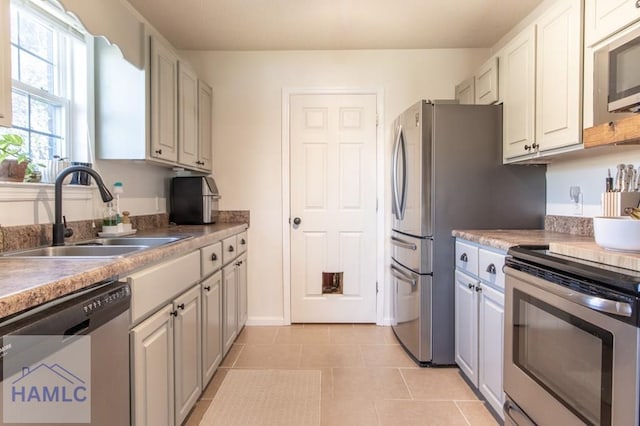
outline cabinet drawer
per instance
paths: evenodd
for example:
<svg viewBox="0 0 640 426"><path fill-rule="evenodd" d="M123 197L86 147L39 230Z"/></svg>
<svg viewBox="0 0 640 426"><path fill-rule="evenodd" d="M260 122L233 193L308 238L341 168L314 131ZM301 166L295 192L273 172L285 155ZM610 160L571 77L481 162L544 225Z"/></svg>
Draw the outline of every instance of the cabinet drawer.
<svg viewBox="0 0 640 426"><path fill-rule="evenodd" d="M222 252L223 260L223 264L226 264L236 257L238 253L237 246L236 236L234 236L227 238L222 241L222 246L223 254Z"/></svg>
<svg viewBox="0 0 640 426"><path fill-rule="evenodd" d="M222 241L202 248L200 251L201 255L201 275L203 278L206 277L217 270L222 266L223 259L222 258Z"/></svg>
<svg viewBox="0 0 640 426"><path fill-rule="evenodd" d="M481 249L479 251L479 277L484 281L492 284L497 288L504 290L504 285L505 279L503 271L503 267L505 262L505 256L506 255Z"/></svg>
<svg viewBox="0 0 640 426"><path fill-rule="evenodd" d="M245 252L247 250L248 240L247 235L247 231L244 231L244 232L237 234L236 238L238 255Z"/></svg>
<svg viewBox="0 0 640 426"><path fill-rule="evenodd" d="M476 276L478 276L478 247L461 241L456 241L455 248L455 261L456 267L460 270Z"/></svg>
<svg viewBox="0 0 640 426"><path fill-rule="evenodd" d="M132 324L136 322L161 305L193 285L200 280L200 257L198 251L189 254L176 259L159 264L135 273L127 277L132 292L131 309Z"/></svg>

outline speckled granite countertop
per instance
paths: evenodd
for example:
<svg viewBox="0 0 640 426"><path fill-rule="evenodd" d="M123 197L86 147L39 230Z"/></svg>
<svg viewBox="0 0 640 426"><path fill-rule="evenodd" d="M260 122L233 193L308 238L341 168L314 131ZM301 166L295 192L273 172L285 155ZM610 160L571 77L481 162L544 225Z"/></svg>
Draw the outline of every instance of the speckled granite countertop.
<svg viewBox="0 0 640 426"><path fill-rule="evenodd" d="M167 259L184 254L243 231L249 226L244 223L221 223L213 225L189 226L180 226L138 232L135 236L174 236L178 235L189 237L172 243L139 251L121 258L106 259L102 258L93 259L35 258L22 258L0 257L0 318L11 315L105 280L121 277L136 269Z"/></svg>
<svg viewBox="0 0 640 426"><path fill-rule="evenodd" d="M487 230L452 230L452 236L498 249L507 250L511 247L517 245L547 245L551 242L593 241L593 237L587 236L582 236L544 230L514 230L491 229Z"/></svg>

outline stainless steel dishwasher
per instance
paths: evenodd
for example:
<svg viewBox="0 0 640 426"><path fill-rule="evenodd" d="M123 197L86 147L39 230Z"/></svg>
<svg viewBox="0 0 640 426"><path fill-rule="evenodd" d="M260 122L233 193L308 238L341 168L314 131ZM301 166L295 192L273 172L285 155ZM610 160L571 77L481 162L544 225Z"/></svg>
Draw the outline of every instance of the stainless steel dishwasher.
<svg viewBox="0 0 640 426"><path fill-rule="evenodd" d="M0 334L2 341L0 348L0 374L2 379L0 417L1 424L40 425L55 423L87 424L97 426L125 426L130 424L129 347L128 329L131 293L128 283L109 281L47 303L0 323Z"/></svg>

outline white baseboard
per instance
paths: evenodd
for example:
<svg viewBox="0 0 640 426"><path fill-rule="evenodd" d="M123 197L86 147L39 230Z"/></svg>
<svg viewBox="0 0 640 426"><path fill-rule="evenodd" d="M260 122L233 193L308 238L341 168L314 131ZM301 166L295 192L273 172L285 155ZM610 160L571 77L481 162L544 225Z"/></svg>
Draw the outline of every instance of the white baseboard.
<svg viewBox="0 0 640 426"><path fill-rule="evenodd" d="M247 320L246 325L251 326L281 326L286 325L283 317L249 317Z"/></svg>

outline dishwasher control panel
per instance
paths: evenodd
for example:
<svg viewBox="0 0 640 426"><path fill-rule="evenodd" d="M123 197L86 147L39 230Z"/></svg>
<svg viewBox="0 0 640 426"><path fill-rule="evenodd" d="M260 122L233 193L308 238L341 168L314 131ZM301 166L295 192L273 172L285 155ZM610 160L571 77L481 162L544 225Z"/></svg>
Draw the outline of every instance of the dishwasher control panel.
<svg viewBox="0 0 640 426"><path fill-rule="evenodd" d="M131 294L130 287L123 282L119 287L111 291L106 292L83 303L82 308L87 315L102 309L109 307L126 299L130 298Z"/></svg>

